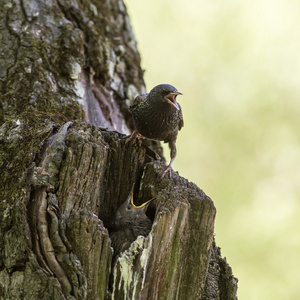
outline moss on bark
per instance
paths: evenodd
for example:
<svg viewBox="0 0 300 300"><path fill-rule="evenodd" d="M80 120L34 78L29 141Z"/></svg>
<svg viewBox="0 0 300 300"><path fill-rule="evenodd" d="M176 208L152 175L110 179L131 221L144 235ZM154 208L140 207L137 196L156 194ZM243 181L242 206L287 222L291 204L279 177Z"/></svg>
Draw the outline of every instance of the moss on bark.
<svg viewBox="0 0 300 300"><path fill-rule="evenodd" d="M161 154L161 149L157 142L131 142L126 144L122 134L132 129L132 121L128 109L129 102L137 94L145 91L139 55L124 3L120 0L102 1L53 1L5 0L0 2L0 43L1 47L0 66L0 200L0 296L6 299L104 299L108 297L108 283L112 251L106 226L117 209L127 196L132 183L136 182L138 193L137 203L155 196L159 200L149 208L149 214L154 223L152 233L139 244L128 260L123 261L131 271L131 275L139 281L136 286L117 285L125 278L118 264L115 269L114 298L125 294L144 299L189 299L200 296L203 291L212 240L215 209L212 202L200 189L174 173L172 180L160 178L163 162L157 158L155 151ZM181 271L176 274L175 266ZM222 285L227 282L225 275Z"/></svg>

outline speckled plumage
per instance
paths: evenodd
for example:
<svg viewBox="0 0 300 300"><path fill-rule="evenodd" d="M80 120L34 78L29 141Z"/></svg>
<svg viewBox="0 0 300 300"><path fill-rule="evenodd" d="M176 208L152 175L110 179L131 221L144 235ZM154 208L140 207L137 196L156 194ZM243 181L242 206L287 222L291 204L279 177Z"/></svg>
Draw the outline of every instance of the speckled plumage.
<svg viewBox="0 0 300 300"><path fill-rule="evenodd" d="M171 162L165 171L162 176L164 176L166 172L171 170L171 165L176 155L176 142L178 131L184 126L182 111L180 106L176 100L176 96L181 94L176 88L168 84L162 84L153 88L150 93L137 96L130 107L133 117L134 123L136 128L136 132L144 137L155 140L163 141L168 143L171 150ZM133 133L134 136L137 133Z"/></svg>

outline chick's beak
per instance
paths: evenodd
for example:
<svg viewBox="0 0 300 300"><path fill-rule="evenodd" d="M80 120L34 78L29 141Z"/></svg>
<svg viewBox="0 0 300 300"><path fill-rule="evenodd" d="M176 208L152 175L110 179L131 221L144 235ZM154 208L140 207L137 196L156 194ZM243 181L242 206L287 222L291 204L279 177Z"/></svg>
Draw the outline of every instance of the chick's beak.
<svg viewBox="0 0 300 300"><path fill-rule="evenodd" d="M171 93L170 93L167 95L165 97L169 103L173 105L177 110L181 110L180 109L179 105L176 100L177 95L182 95L182 93L180 92L173 92Z"/></svg>
<svg viewBox="0 0 300 300"><path fill-rule="evenodd" d="M137 210L141 209L146 210L146 209L152 200L156 199L154 198L153 198L147 201L139 206L136 206L133 202L133 196L132 194L131 201L131 205L133 209Z"/></svg>

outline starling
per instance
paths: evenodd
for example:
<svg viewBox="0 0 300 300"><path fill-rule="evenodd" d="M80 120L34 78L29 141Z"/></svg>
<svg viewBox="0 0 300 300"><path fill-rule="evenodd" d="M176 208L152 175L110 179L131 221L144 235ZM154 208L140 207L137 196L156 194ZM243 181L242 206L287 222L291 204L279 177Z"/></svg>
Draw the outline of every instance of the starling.
<svg viewBox="0 0 300 300"><path fill-rule="evenodd" d="M176 156L176 141L178 132L184 125L182 112L179 104L176 100L177 95L183 95L176 88L168 84L160 84L153 88L150 93L137 96L130 107L130 111L132 112L134 122L136 130L131 135L128 140L130 140L136 137L144 137L155 140L164 141L165 143L169 143L170 153L171 159L169 164L163 172L162 177L169 171L171 177L171 166Z"/></svg>
<svg viewBox="0 0 300 300"><path fill-rule="evenodd" d="M117 211L110 225L110 237L114 251L113 258L113 264L120 253L128 249L133 241L140 235L147 236L151 230L152 222L145 213L149 204L152 199L146 202L139 206L135 206L133 202L133 186L129 195L126 200L120 207Z"/></svg>

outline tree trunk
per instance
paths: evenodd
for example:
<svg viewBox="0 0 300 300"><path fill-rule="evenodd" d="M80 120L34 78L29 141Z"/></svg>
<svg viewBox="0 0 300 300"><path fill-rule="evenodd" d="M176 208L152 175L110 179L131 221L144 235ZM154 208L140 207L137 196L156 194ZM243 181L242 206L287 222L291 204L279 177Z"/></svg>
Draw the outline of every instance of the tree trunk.
<svg viewBox="0 0 300 300"><path fill-rule="evenodd" d="M215 208L211 199L195 185L173 172L172 178L160 178L164 165L160 144L152 141L133 141L126 143L124 137L134 128L128 108L129 103L136 95L145 91L140 59L124 3L120 0L102 1L76 1L2 0L0 4L0 88L1 92L0 115L0 166L1 170L0 203L0 299L232 299L236 299L237 281L213 241ZM121 256L111 271L112 251L107 226L117 209L124 201L128 195L135 182L135 202L140 203L155 197L147 212L153 223L151 233L146 237L139 237ZM108 283L112 271L113 285Z"/></svg>

